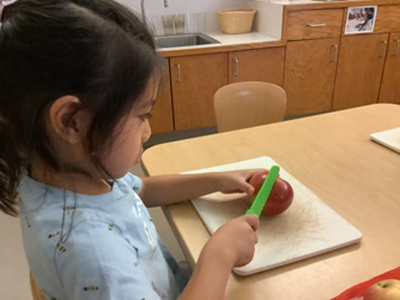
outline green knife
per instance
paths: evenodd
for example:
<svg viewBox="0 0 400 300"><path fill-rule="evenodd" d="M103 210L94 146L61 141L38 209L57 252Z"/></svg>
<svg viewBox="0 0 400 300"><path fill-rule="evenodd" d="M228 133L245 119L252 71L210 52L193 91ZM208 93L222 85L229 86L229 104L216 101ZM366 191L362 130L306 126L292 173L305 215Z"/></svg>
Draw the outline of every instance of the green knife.
<svg viewBox="0 0 400 300"><path fill-rule="evenodd" d="M279 174L280 169L279 166L275 165L273 166L272 166L268 173L267 177L261 187L261 188L256 197L250 208L246 212L246 214L255 214L259 216L260 216L269 196L275 182Z"/></svg>

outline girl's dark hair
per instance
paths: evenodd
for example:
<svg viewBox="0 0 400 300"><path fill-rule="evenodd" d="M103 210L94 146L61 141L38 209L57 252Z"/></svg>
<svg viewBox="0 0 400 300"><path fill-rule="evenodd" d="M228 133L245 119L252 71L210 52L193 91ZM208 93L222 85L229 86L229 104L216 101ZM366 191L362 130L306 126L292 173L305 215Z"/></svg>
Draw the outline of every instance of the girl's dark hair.
<svg viewBox="0 0 400 300"><path fill-rule="evenodd" d="M53 152L45 126L49 109L54 101L64 95L74 95L80 99L81 109L93 113L94 118L87 136L87 153L101 153L113 134L115 127L129 112L137 99L142 95L151 77L161 69L162 60L157 54L152 36L136 15L121 5L111 0L20 0L4 8L0 33L0 209L9 215L17 215L17 188L23 168L29 166L33 155L38 155L56 170L63 169L63 164L59 162Z"/></svg>

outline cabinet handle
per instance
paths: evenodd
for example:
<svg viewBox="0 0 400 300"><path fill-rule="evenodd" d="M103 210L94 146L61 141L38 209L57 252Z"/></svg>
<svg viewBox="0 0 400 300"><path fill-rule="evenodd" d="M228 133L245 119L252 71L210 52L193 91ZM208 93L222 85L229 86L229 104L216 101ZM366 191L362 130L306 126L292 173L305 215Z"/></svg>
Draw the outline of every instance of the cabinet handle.
<svg viewBox="0 0 400 300"><path fill-rule="evenodd" d="M181 67L179 63L177 63L176 66L178 71L177 82L181 82Z"/></svg>
<svg viewBox="0 0 400 300"><path fill-rule="evenodd" d="M337 62L338 54L338 45L336 44L332 44L331 46L333 49L333 54L331 58L330 62L335 63Z"/></svg>
<svg viewBox="0 0 400 300"><path fill-rule="evenodd" d="M384 57L386 53L387 43L387 41L385 40L380 41L382 42L383 48L382 46L382 51L379 57Z"/></svg>
<svg viewBox="0 0 400 300"><path fill-rule="evenodd" d="M324 23L314 24L308 23L307 26L310 27L324 27L328 25Z"/></svg>
<svg viewBox="0 0 400 300"><path fill-rule="evenodd" d="M239 75L239 60L236 56L233 58L234 66L234 71L233 73L234 77L238 77Z"/></svg>
<svg viewBox="0 0 400 300"><path fill-rule="evenodd" d="M398 56L400 52L400 39L398 38L394 39L393 42L395 42L397 44L396 49L392 55L393 56Z"/></svg>

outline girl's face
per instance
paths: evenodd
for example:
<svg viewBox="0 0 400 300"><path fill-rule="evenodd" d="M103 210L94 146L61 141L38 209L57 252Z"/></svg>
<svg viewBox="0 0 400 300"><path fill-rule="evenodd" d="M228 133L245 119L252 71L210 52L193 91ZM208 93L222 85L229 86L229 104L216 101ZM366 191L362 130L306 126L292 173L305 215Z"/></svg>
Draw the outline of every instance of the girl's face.
<svg viewBox="0 0 400 300"><path fill-rule="evenodd" d="M110 148L103 157L103 165L113 178L120 178L124 176L133 165L139 163L141 155L143 151L143 143L147 141L151 135L151 130L149 120L151 111L155 103L158 88L158 80L151 78L142 97L134 107L129 115L117 127L115 131L115 136L112 144Z"/></svg>

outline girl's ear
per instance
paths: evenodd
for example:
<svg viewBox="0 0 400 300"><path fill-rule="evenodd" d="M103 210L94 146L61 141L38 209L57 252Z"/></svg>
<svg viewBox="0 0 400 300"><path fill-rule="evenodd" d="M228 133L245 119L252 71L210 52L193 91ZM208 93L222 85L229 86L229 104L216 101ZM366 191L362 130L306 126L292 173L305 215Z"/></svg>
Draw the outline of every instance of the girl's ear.
<svg viewBox="0 0 400 300"><path fill-rule="evenodd" d="M80 143L85 136L88 129L90 119L87 113L80 110L81 106L79 98L70 95L66 95L59 98L51 105L49 113L49 117L50 125L55 134L60 138L73 145Z"/></svg>

